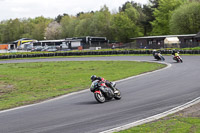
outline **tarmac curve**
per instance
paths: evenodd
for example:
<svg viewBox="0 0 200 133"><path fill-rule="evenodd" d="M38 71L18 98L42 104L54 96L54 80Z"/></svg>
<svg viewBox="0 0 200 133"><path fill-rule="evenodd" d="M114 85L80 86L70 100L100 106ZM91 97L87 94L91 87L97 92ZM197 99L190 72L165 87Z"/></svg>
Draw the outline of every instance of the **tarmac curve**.
<svg viewBox="0 0 200 133"><path fill-rule="evenodd" d="M122 92L122 99L118 101L114 100L103 104L98 104L95 100L92 93L88 90L83 91L71 94L40 103L8 110L0 112L0 132L3 133L73 133L93 133L107 131L111 129L132 123L165 112L178 106L180 106L200 97L200 73L199 69L200 63L200 56L182 56L184 63L177 63L173 61L171 56L166 56L166 61L164 62L171 64L170 68L138 76L117 82L117 86ZM42 59L5 60L0 61L0 63L17 63L30 62L53 61L79 61L102 60L126 60L154 61L153 57L149 56L116 56L114 57L95 57L73 58L64 58Z"/></svg>

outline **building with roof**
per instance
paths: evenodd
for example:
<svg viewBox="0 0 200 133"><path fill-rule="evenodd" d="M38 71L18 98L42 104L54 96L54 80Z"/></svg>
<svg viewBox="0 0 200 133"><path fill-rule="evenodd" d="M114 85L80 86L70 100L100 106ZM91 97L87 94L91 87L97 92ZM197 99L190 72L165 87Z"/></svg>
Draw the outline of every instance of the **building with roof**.
<svg viewBox="0 0 200 133"><path fill-rule="evenodd" d="M200 32L196 34L177 35L171 35L153 36L147 36L143 37L131 38L135 43L135 45L139 48L159 49L162 48L172 48L178 47L182 48L189 47L195 47L200 46Z"/></svg>
<svg viewBox="0 0 200 133"><path fill-rule="evenodd" d="M108 47L109 39L108 41L106 37L98 37L90 36L86 36L84 37L75 37L72 39L80 39L81 40L81 44L85 50L86 49L87 49L91 47L96 47L107 48Z"/></svg>
<svg viewBox="0 0 200 133"><path fill-rule="evenodd" d="M66 45L69 49L73 49L77 48L81 46L82 48L87 49L91 47L107 47L108 45L109 39L108 41L106 37L98 37L90 36L87 36L83 37L78 37L68 38L57 40L41 40L34 43L34 46L59 46L63 45L62 46Z"/></svg>
<svg viewBox="0 0 200 133"><path fill-rule="evenodd" d="M75 49L79 47L80 45L81 47L81 39L77 39L67 38L66 39L52 40L41 40L34 43L33 44L34 48L36 46L48 47L46 46L52 46L63 49Z"/></svg>

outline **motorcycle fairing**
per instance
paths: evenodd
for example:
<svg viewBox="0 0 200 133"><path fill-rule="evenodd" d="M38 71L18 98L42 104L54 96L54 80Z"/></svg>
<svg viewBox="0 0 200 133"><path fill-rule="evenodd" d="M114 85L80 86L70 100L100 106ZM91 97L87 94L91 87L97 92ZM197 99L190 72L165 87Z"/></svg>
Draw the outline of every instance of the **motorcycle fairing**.
<svg viewBox="0 0 200 133"><path fill-rule="evenodd" d="M101 91L99 90L97 90L93 93L97 93L101 94Z"/></svg>
<svg viewBox="0 0 200 133"><path fill-rule="evenodd" d="M104 95L108 98L113 98L114 94L111 88L103 86L101 86L100 89Z"/></svg>

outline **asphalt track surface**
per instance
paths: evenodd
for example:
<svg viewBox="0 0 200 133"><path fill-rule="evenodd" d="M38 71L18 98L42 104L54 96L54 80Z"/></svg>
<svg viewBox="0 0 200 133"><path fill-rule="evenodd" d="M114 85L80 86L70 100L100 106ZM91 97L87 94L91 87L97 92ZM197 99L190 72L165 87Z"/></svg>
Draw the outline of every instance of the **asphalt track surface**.
<svg viewBox="0 0 200 133"><path fill-rule="evenodd" d="M96 102L92 93L88 90L80 92L76 94L65 96L52 100L33 105L0 112L0 133L85 133L83 132L92 133L96 133L120 126L142 119L161 113L188 102L200 96L200 56L182 56L184 63L176 63L173 61L171 56L166 56L166 62L171 64L170 68L148 74L120 82L117 82L117 87L122 91L122 99L118 101L115 100L101 104ZM122 56L118 57L96 57L74 58L41 59L37 59L31 60L27 59L23 60L10 60L0 61L2 63L36 62L41 61L70 61L101 60L128 60L132 61L134 60L153 61L154 59L150 56Z"/></svg>

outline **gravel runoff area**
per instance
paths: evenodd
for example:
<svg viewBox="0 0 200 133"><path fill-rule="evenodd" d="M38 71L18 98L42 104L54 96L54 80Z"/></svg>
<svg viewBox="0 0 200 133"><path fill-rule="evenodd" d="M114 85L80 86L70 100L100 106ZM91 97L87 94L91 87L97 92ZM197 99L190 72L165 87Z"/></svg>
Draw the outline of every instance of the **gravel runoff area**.
<svg viewBox="0 0 200 133"><path fill-rule="evenodd" d="M178 112L173 115L174 116L190 117L196 117L200 118L200 103L198 103L196 104L191 106Z"/></svg>
<svg viewBox="0 0 200 133"><path fill-rule="evenodd" d="M188 118L186 117L200 118L200 102L198 103L193 105L189 107L175 113L171 115L169 115L165 117L161 118L162 119L165 120L167 120L178 116ZM156 120L152 121L149 123L159 121L160 119L158 119Z"/></svg>

